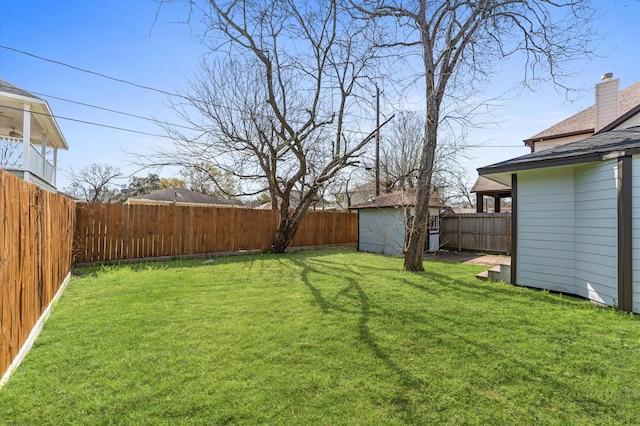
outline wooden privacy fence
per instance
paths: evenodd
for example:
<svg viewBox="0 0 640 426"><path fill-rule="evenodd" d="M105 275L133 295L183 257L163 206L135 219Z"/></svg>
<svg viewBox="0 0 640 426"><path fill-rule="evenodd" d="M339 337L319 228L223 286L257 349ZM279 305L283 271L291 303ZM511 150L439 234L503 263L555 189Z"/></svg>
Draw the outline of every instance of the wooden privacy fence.
<svg viewBox="0 0 640 426"><path fill-rule="evenodd" d="M69 274L72 266L72 248L75 211L75 203L68 198L42 190L0 169L0 373L1 378L7 371L23 346L37 322Z"/></svg>
<svg viewBox="0 0 640 426"><path fill-rule="evenodd" d="M468 250L511 254L511 230L512 222L510 213L473 213L471 214L450 214L441 218L440 233L440 244L442 248L456 250Z"/></svg>
<svg viewBox="0 0 640 426"><path fill-rule="evenodd" d="M278 215L277 211L218 207L100 204L78 203L76 213L76 236L74 253L77 262L88 262L184 255L270 249L277 225ZM350 212L320 212L310 211L304 218L290 247L333 245L357 242L357 215Z"/></svg>

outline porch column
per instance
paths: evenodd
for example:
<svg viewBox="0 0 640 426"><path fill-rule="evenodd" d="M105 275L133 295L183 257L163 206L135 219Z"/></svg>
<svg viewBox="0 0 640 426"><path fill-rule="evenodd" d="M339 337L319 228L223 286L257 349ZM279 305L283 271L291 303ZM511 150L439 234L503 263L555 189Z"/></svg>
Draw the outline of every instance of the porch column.
<svg viewBox="0 0 640 426"><path fill-rule="evenodd" d="M43 131L43 133L41 143L41 152L43 159L41 174L44 179L46 176L46 169L47 163L46 156L47 136L46 131Z"/></svg>
<svg viewBox="0 0 640 426"><path fill-rule="evenodd" d="M56 186L57 166L57 147L54 147L53 150L53 161L54 171L52 184L55 188Z"/></svg>
<svg viewBox="0 0 640 426"><path fill-rule="evenodd" d="M494 212L496 213L500 213L501 211L501 202L500 204L501 199L499 196L495 196L494 199Z"/></svg>
<svg viewBox="0 0 640 426"><path fill-rule="evenodd" d="M478 192L476 195L477 200L476 201L476 212L479 213L483 213L484 211L484 198L483 194Z"/></svg>
<svg viewBox="0 0 640 426"><path fill-rule="evenodd" d="M31 108L29 104L23 104L23 170L25 174L25 180L27 180L27 174L30 170L30 136L31 114Z"/></svg>

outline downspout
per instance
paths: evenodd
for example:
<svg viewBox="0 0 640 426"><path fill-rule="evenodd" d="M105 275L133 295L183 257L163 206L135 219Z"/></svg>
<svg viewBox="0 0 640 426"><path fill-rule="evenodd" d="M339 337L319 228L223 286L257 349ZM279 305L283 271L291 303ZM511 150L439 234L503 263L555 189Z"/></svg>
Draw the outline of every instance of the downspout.
<svg viewBox="0 0 640 426"><path fill-rule="evenodd" d="M511 233L511 273L510 282L513 286L517 284L517 269L518 265L517 260L517 256L518 216L518 195L517 174L513 173L511 179L512 208Z"/></svg>
<svg viewBox="0 0 640 426"><path fill-rule="evenodd" d="M632 172L633 158L630 156L619 157L617 164L617 176L616 180L617 196L618 222L618 308L626 312L633 312L633 284L632 267L633 257L632 214Z"/></svg>

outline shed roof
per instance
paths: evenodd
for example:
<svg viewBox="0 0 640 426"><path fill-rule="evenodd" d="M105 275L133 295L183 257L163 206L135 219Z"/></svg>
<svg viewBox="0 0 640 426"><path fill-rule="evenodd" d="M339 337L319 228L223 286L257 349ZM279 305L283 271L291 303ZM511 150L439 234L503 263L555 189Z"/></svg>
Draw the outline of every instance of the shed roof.
<svg viewBox="0 0 640 426"><path fill-rule="evenodd" d="M529 138L523 141L527 144L535 141L558 138L568 136L589 133L593 133L595 129L595 105L593 105ZM610 130L629 116L635 112L640 112L640 81L620 91L619 95L620 103L620 116L615 120L600 131L601 132Z"/></svg>
<svg viewBox="0 0 640 426"><path fill-rule="evenodd" d="M379 195L365 202L351 206L350 209L384 208L395 207L406 207L415 205L415 193L404 191L396 191L389 193ZM441 202L434 200L429 200L429 207L445 207Z"/></svg>
<svg viewBox="0 0 640 426"><path fill-rule="evenodd" d="M531 169L576 164L613 158L625 155L632 155L640 153L640 125L625 129L615 130L597 134L591 137L575 142L556 146L549 149L525 155L477 169L480 176Z"/></svg>

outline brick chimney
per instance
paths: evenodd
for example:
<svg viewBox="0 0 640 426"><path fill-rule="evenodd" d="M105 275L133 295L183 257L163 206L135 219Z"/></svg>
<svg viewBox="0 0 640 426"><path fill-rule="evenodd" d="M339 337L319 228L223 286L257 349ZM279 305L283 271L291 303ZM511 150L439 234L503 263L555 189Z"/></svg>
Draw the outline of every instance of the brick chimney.
<svg viewBox="0 0 640 426"><path fill-rule="evenodd" d="M595 85L595 132L597 132L618 118L620 114L619 89L619 79L613 79L613 73L606 73L601 78L602 82Z"/></svg>

